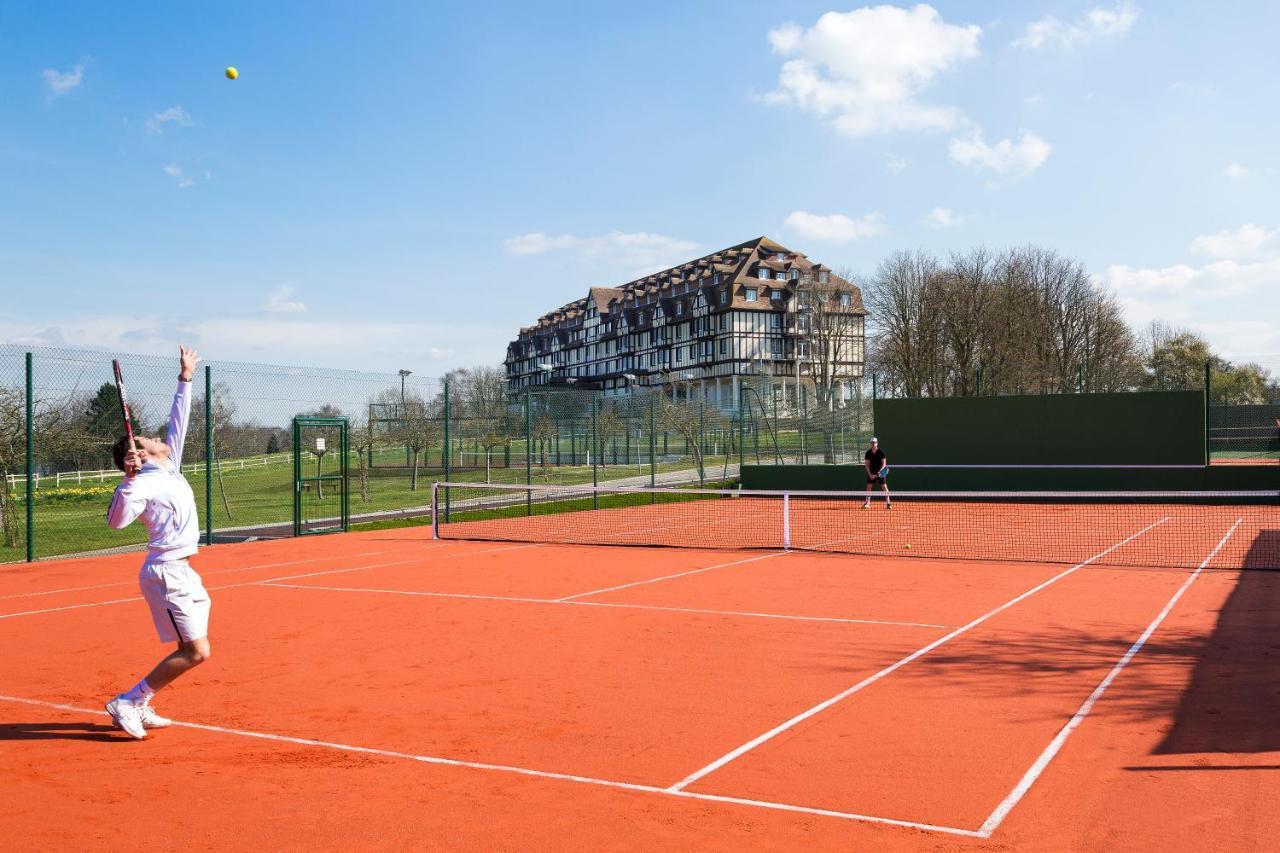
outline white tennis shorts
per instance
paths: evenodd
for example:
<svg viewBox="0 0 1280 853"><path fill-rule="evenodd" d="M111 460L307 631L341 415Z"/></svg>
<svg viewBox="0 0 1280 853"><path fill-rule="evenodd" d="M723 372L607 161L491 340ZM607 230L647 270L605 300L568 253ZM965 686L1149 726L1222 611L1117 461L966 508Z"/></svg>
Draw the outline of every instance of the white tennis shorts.
<svg viewBox="0 0 1280 853"><path fill-rule="evenodd" d="M156 630L162 642L194 641L207 636L211 602L199 574L183 559L173 561L144 563L139 575L140 588L150 610Z"/></svg>

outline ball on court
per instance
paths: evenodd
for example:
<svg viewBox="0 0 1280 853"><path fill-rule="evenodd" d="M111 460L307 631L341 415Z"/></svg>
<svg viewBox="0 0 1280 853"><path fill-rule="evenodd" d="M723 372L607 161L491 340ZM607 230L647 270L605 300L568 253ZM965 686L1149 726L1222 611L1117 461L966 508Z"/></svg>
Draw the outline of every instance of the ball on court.
<svg viewBox="0 0 1280 853"><path fill-rule="evenodd" d="M234 66L230 66L225 69L225 75L227 79L231 80L235 80L238 76L238 71Z"/></svg>
<svg viewBox="0 0 1280 853"><path fill-rule="evenodd" d="M905 546L906 549L910 549L912 547L910 543L906 543Z"/></svg>

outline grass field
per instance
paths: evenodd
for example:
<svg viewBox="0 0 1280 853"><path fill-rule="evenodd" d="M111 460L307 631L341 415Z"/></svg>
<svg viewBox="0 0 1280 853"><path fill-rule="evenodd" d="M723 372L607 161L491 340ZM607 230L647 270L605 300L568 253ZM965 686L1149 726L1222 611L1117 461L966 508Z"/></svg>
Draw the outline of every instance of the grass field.
<svg viewBox="0 0 1280 853"><path fill-rule="evenodd" d="M122 531L113 531L105 525L105 511L117 481L76 483L68 478L59 486L46 476L37 490L34 505L36 556L41 558L145 543L146 532L139 524ZM277 454L277 458L251 457L223 461L221 479L214 470L212 516L216 531L293 522L293 471L287 454ZM387 466L403 457L403 451L384 451L375 456L375 467L368 469L368 500L360 494L354 457L350 465L350 510L352 517L429 506L431 483L444 477L440 467L420 467L415 491L409 469ZM450 470L450 480L468 482L523 483L527 473L522 458L510 467L469 467ZM538 484L575 485L592 483L592 466L541 466L535 458L531 481ZM649 475L649 464L600 465L595 473L601 482ZM304 516L317 517L336 514L337 504L331 491L322 502L313 492L305 493ZM203 526L210 510L205 504L205 476L202 469L185 475L195 494ZM21 540L16 548L0 545L0 563L25 559L25 545ZM659 474L692 468L688 459L673 459L657 465ZM720 478L726 458L706 458L707 479ZM330 455L324 459L324 474L336 471L336 456ZM19 487L16 509L20 519L26 511ZM313 457L304 463L304 476L315 473Z"/></svg>

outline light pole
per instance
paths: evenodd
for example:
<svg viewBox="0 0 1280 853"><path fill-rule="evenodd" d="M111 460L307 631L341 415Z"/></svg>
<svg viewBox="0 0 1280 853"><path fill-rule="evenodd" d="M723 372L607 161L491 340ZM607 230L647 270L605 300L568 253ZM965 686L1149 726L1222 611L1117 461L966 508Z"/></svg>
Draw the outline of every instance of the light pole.
<svg viewBox="0 0 1280 853"><path fill-rule="evenodd" d="M405 380L407 376L412 374L412 370L403 369L399 369L398 372L401 382L400 398L401 398L400 421L403 428L405 412ZM406 459L406 466L410 465L410 452L407 442L405 447Z"/></svg>

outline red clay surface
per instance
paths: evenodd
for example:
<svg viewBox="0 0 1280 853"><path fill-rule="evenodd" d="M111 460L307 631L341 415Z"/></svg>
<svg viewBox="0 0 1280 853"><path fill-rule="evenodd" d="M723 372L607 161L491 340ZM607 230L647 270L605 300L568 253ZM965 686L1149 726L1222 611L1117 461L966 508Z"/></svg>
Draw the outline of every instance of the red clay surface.
<svg viewBox="0 0 1280 853"><path fill-rule="evenodd" d="M1274 658L1280 654L1280 573L1109 567L870 557L792 552L617 548L431 540L417 529L209 548L193 560L213 594L213 660L156 698L157 707L186 725L131 742L96 712L111 695L135 682L162 652L134 583L139 554L0 568L0 777L5 780L6 836L34 848L136 849L140 838L180 849L518 849L1263 850L1280 837L1280 699ZM1196 563L1261 533L1209 524L1195 541L1150 530L1145 549L1196 551ZM1115 678L1047 760L1044 752L1105 678ZM1121 658L1180 594L1142 648L1116 673ZM1016 798L1010 795L1039 759L1042 766Z"/></svg>

